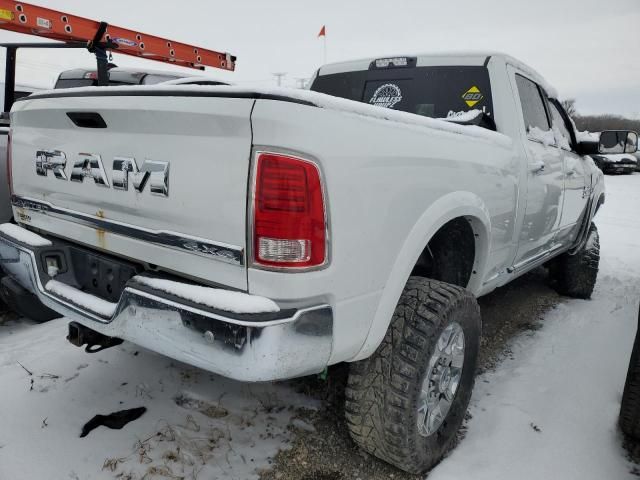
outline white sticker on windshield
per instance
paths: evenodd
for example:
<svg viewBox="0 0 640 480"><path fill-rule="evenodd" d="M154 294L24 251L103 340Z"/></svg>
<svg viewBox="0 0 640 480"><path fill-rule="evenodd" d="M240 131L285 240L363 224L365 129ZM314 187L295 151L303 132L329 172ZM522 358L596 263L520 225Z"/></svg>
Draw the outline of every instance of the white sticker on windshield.
<svg viewBox="0 0 640 480"><path fill-rule="evenodd" d="M391 108L402 100L402 93L399 87L394 84L385 84L376 89L372 97L369 101L369 103L375 105L387 108Z"/></svg>

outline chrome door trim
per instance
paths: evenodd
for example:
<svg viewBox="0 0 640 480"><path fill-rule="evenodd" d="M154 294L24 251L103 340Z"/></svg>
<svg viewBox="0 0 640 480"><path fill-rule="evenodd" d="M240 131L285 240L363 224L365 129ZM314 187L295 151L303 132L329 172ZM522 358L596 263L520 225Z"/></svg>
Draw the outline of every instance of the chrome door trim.
<svg viewBox="0 0 640 480"><path fill-rule="evenodd" d="M82 225L100 229L114 234L151 243L173 249L188 252L234 265L242 266L245 264L244 249L238 246L212 241L175 232L159 230L152 230L67 209L54 206L50 203L14 195L12 199L12 205L19 208L36 212Z"/></svg>

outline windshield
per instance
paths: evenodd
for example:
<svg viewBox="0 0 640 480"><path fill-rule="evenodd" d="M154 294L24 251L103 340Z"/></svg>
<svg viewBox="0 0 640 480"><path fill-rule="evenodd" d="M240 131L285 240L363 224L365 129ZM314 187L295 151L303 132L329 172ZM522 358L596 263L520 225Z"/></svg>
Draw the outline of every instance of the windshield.
<svg viewBox="0 0 640 480"><path fill-rule="evenodd" d="M459 113L477 109L483 111L487 116L493 117L493 108L489 76L487 68L483 66L436 66L427 67L372 69L364 71L349 72L318 76L311 86L311 90L335 96L434 118L447 118Z"/></svg>

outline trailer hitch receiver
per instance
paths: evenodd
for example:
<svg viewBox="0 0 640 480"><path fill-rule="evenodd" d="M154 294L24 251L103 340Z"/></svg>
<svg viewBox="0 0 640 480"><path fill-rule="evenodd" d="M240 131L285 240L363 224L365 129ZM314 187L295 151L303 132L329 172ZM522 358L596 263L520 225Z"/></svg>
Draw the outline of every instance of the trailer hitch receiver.
<svg viewBox="0 0 640 480"><path fill-rule="evenodd" d="M90 353L96 353L107 348L119 345L123 343L122 339L114 337L110 337L102 334L82 325L77 322L70 322L68 326L68 333L67 340L74 345L80 347L86 344L85 352Z"/></svg>

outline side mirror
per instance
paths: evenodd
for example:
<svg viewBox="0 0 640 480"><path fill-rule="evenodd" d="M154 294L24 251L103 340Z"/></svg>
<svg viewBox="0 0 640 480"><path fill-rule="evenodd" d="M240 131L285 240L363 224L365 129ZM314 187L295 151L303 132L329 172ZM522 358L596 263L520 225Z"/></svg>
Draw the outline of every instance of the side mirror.
<svg viewBox="0 0 640 480"><path fill-rule="evenodd" d="M598 152L604 154L612 154L633 153L637 151L638 139L638 135L635 131L613 130L609 130L601 132L598 147Z"/></svg>

